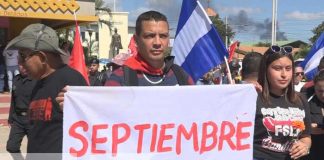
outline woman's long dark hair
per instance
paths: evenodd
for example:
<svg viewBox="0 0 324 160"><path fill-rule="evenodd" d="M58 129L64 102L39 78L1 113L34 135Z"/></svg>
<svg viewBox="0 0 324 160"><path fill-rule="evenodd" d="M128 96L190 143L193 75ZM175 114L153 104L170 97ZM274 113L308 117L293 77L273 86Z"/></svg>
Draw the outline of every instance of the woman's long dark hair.
<svg viewBox="0 0 324 160"><path fill-rule="evenodd" d="M271 104L270 99L270 84L269 84L267 72L268 68L272 62L283 57L288 57L292 62L292 78L289 84L285 90L284 92L287 101L294 104L302 104L302 102L297 92L295 92L294 85L294 73L295 75L294 66L294 62L292 54L288 54L283 52L284 51L274 52L270 47L265 53L263 57L262 58L260 65L258 77L258 82L262 87L261 99L267 104L269 105Z"/></svg>

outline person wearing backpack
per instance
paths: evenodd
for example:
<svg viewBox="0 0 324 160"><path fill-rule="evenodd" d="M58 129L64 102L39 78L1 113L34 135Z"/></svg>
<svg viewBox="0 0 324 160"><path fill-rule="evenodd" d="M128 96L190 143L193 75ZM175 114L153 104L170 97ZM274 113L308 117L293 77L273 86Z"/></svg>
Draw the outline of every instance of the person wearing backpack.
<svg viewBox="0 0 324 160"><path fill-rule="evenodd" d="M135 38L138 50L138 54L126 60L122 67L117 68L105 82L105 86L163 86L186 85L194 85L194 82L190 76L179 66L173 63L174 57L171 56L165 57L165 51L168 47L169 41L169 27L166 16L156 11L149 11L141 14L136 21L136 33ZM55 99L63 111L64 94L67 90L67 87L64 87Z"/></svg>
<svg viewBox="0 0 324 160"><path fill-rule="evenodd" d="M141 14L138 18L136 22L136 30L135 39L137 46L138 50L138 54L126 60L123 66L115 70L107 81L106 80L105 86L162 86L185 85L193 85L194 83L191 77L179 66L173 63L174 57L171 56L165 57L165 51L168 47L169 41L169 25L166 16L158 12L154 11L149 11Z"/></svg>

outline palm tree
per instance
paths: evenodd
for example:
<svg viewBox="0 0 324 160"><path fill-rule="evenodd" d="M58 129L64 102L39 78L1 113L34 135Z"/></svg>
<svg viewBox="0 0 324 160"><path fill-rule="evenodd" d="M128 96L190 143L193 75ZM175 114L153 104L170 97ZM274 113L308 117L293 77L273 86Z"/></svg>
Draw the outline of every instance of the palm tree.
<svg viewBox="0 0 324 160"><path fill-rule="evenodd" d="M111 19L112 14L111 13L111 9L106 5L105 4L103 0L95 0L95 5L96 15L99 15L101 13L105 13L109 14L109 15ZM98 24L101 25L102 25L102 23L106 24L108 26L110 33L112 33L112 29L113 25L111 21L103 20L104 19L99 19L99 20Z"/></svg>

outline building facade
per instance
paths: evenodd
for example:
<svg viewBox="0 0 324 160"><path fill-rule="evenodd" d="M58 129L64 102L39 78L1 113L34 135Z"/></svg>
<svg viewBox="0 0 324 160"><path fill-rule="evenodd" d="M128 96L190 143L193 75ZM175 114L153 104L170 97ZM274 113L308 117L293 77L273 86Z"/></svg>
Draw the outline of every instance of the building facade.
<svg viewBox="0 0 324 160"><path fill-rule="evenodd" d="M55 29L65 28L66 27L73 26L75 23L74 19L76 18L80 24L94 22L98 21L98 18L95 14L95 4L93 0L29 0L0 0L0 43L5 44L11 39L19 34L23 28L30 24L35 23L42 23L47 25ZM76 13L76 16L73 14Z"/></svg>
<svg viewBox="0 0 324 160"><path fill-rule="evenodd" d="M113 58L111 48L110 46L112 37L113 36L115 27L117 29L118 33L121 37L122 49L119 50L119 53L127 53L128 51L128 44L130 40L129 36L128 35L128 12L112 12L111 15L110 15L106 13L100 14L101 13L98 14L99 18L98 26L99 40L99 58L102 59L109 59ZM99 21L107 21L111 23L110 27L106 24Z"/></svg>

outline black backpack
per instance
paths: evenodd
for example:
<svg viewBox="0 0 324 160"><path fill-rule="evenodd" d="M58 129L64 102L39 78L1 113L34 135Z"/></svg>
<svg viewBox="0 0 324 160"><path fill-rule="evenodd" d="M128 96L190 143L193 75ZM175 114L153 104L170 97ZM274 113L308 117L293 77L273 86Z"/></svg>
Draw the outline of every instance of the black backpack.
<svg viewBox="0 0 324 160"><path fill-rule="evenodd" d="M130 68L126 66L123 66L124 74L125 85L128 86L138 86L138 83L137 72ZM180 66L173 64L172 63L171 69L174 73L175 75L179 85L189 85L187 80L188 76Z"/></svg>

